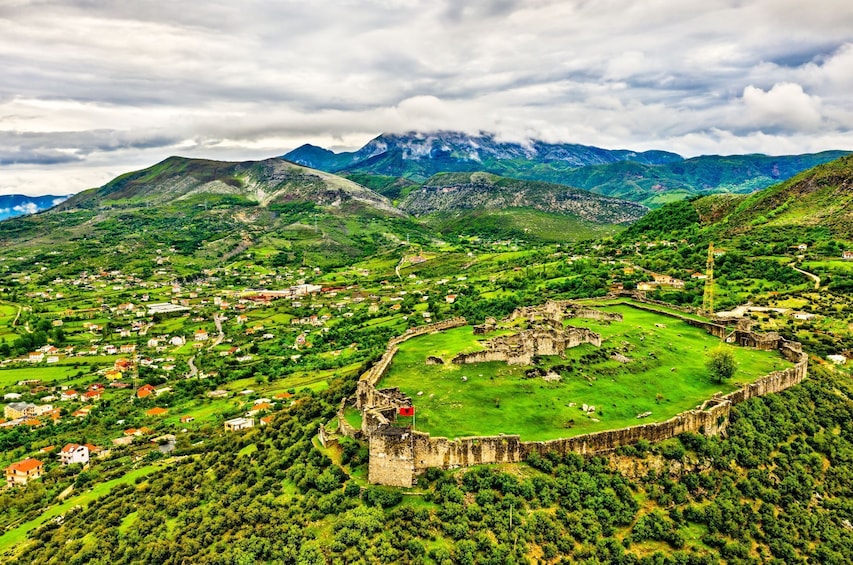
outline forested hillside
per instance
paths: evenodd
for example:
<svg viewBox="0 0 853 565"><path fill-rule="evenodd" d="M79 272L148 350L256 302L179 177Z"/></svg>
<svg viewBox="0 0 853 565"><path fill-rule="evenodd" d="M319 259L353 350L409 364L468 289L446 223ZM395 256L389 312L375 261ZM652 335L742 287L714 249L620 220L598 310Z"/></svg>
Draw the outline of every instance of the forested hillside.
<svg viewBox="0 0 853 565"><path fill-rule="evenodd" d="M318 450L313 439L318 424L331 415L345 389L337 387L302 400L266 428L206 441L204 447L185 442L174 465L115 490L88 508L70 512L61 523L45 525L16 563L146 563L239 563L268 562L297 563L351 562L522 563L544 561L603 563L637 563L796 562L845 563L853 547L853 475L853 387L830 370L818 367L805 383L779 395L754 399L736 408L727 438L689 435L655 446L644 444L622 449L616 457L545 457L525 465L428 472L413 494L376 486L361 488L346 477L364 466L364 450L349 442L339 451ZM27 501L4 494L0 500L6 512L26 511Z"/></svg>

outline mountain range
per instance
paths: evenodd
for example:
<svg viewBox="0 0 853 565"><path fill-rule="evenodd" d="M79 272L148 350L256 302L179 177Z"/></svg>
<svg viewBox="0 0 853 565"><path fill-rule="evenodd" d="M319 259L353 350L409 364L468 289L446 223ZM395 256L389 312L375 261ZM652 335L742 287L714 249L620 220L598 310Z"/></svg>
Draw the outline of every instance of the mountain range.
<svg viewBox="0 0 853 565"><path fill-rule="evenodd" d="M132 256L142 267L168 251L189 257L196 266L212 265L244 252L261 252L265 260L279 264L308 263L327 267L397 247L403 241L428 243L463 233L481 233L500 238L515 237L547 241L565 241L609 235L648 212L642 205L549 183L503 178L482 173L438 175L423 187L415 184L391 182L406 189L408 195L396 204L380 193L346 178L276 158L260 161L228 162L171 157L151 167L122 175L100 187L81 192L42 214L11 219L0 224L0 241L5 246L57 251L63 244L90 259L103 268Z"/></svg>
<svg viewBox="0 0 853 565"><path fill-rule="evenodd" d="M637 201L638 195L609 174L616 170L648 182L653 173L659 184L677 174L702 187L703 198L690 200L703 222L719 224L728 236L816 225L843 238L852 229L850 185L853 157L847 156L799 174L772 187L749 194L735 194L763 183L764 175L782 177L794 170L843 152L773 158L757 155L684 159L672 153L613 151L571 145L517 144L496 141L492 135L468 138L453 133L433 136L387 136L352 154L336 154L314 148L316 166L349 163L345 177L278 158L240 163L172 157L145 169L121 175L103 186L81 192L43 213L8 219L0 224L0 243L5 247L57 252L67 247L102 268L132 258L142 266L166 251L184 256L193 268L216 264L243 252L259 254L259 258L273 264L337 265L395 248L405 241L428 244L468 234L501 239L522 238L533 241L570 241L612 235L646 215L649 209ZM589 187L624 196L617 198L562 184L500 175L483 171L434 172L441 162L469 166L479 163L520 163L567 170L561 178ZM413 162L431 175L424 180L357 170L366 160L377 163L389 157L395 151L400 163ZM33 210L35 206L56 204L56 196L13 201L7 196L8 208ZM654 185L647 188L664 196L656 202L661 206L672 195L693 195L684 187L657 190ZM456 149L466 147L469 155L463 159ZM630 232L641 230L646 223L640 221Z"/></svg>
<svg viewBox="0 0 853 565"><path fill-rule="evenodd" d="M349 176L358 174L363 182L366 175L405 179L422 184L435 174L450 172L486 172L510 178L543 181L581 188L599 194L614 196L656 207L668 202L696 195L720 192L747 193L770 186L816 165L836 159L848 153L844 151L827 151L822 153L774 157L760 154L729 156L703 156L686 159L675 153L660 151L611 150L576 144L556 144L533 140L525 143L503 141L488 132L477 135L443 131L431 133L382 134L357 151L337 153L312 145L304 145L283 155L284 159L322 170Z"/></svg>

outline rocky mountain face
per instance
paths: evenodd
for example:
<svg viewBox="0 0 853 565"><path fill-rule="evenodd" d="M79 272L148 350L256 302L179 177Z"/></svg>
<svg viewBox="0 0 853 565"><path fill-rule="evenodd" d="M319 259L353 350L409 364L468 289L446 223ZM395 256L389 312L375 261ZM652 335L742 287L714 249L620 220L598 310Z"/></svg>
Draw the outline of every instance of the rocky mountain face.
<svg viewBox="0 0 853 565"><path fill-rule="evenodd" d="M628 160L648 164L657 164L682 160L679 155L662 151L637 152L626 150L610 150L575 144L553 144L540 141L525 143L502 141L492 134L484 133L474 136L462 133L441 131L429 133L410 132L406 134L382 134L355 152L335 153L315 146L304 145L284 155L286 160L334 172L354 170L423 180L439 172L488 170L494 172L492 168L513 168L528 163L558 163L564 167L580 167ZM502 167L499 162L508 162Z"/></svg>
<svg viewBox="0 0 853 565"><path fill-rule="evenodd" d="M544 181L581 188L589 191L642 203L650 207L658 207L668 202L697 195L720 192L748 193L773 185L809 168L847 154L843 151L830 151L814 154L775 157L766 155L702 156L689 159L664 151L611 150L575 144L554 144L534 140L524 143L500 141L493 134L483 133L474 136L456 132L410 133L404 134L382 134L355 152L335 153L315 146L305 145L284 155L284 159L328 171L350 175L355 173L404 178L422 182L440 172L487 172L505 177Z"/></svg>
<svg viewBox="0 0 853 565"><path fill-rule="evenodd" d="M593 223L604 224L626 224L635 221L649 211L646 207L637 203L593 194L589 192L551 183L513 179L481 172L473 173L443 173L430 178L422 187L411 192L399 203L402 209L416 216L476 209L491 210L502 210L516 208L534 209L539 211L571 216Z"/></svg>

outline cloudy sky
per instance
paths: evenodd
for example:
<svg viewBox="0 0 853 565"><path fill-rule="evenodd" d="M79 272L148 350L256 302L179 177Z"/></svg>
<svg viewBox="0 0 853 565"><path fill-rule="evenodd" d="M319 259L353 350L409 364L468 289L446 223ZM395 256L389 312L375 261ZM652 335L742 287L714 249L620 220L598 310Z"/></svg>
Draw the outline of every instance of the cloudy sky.
<svg viewBox="0 0 853 565"><path fill-rule="evenodd" d="M100 185L119 174L153 164L170 155L239 160L271 157L307 142L339 150L357 148L380 133L439 129L496 132L506 139L543 139L618 148L671 150L686 155L758 152L784 154L853 148L853 3L848 0L483 0L366 0L232 1L0 0L0 194L65 194Z"/></svg>

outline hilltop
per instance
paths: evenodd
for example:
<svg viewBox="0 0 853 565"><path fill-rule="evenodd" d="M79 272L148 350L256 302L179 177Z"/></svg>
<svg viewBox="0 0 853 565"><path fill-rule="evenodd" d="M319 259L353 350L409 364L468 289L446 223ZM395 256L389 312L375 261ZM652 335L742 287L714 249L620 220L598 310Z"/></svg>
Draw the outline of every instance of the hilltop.
<svg viewBox="0 0 853 565"><path fill-rule="evenodd" d="M847 155L847 151L827 151L822 153L787 156L770 156L759 154L726 156L710 155L686 159L675 153L656 150L651 151L613 150L576 144L557 144L534 140L525 143L501 141L493 134L468 135L460 132L410 132L406 134L382 134L355 152L336 153L311 145L304 145L284 155L285 159L320 169L349 175L357 173L402 178L422 183L437 173L481 171L512 178L544 181L572 186L600 194L622 198L654 207L695 195L719 192L746 193L765 188L814 166Z"/></svg>
<svg viewBox="0 0 853 565"><path fill-rule="evenodd" d="M429 234L381 195L347 179L276 159L238 163L171 157L151 167L120 176L101 187L81 192L49 211L0 223L0 239L5 246L38 251L64 249L92 267L107 268L128 261L140 265L150 265L152 258L176 255L192 269L214 264L244 252L259 253L265 260L282 264L300 264L307 255L318 264L335 264L397 245L408 236L416 241L429 239Z"/></svg>
<svg viewBox="0 0 853 565"><path fill-rule="evenodd" d="M386 198L352 181L317 170L313 170L278 159L242 162L225 162L177 157L171 157L151 167L122 175L99 188L83 192L71 198L61 206L62 210L120 205L144 205L172 203L210 195L224 195L238 197L264 208L294 202L312 202L319 206L356 209L363 208L398 216L402 215Z"/></svg>

